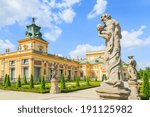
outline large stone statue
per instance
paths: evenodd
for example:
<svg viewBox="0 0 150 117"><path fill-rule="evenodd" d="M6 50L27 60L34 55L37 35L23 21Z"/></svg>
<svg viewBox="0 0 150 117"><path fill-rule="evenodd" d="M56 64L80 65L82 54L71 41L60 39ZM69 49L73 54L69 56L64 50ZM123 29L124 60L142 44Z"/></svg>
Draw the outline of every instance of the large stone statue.
<svg viewBox="0 0 150 117"><path fill-rule="evenodd" d="M120 56L121 53L120 40L122 38L121 33L121 29L119 23L115 20L110 18L112 17L108 14L105 14L101 16L101 20L104 24L104 26L103 27L99 25L98 24L97 28L99 32L99 36L104 38L106 43L105 58L105 63L106 65L107 77L110 79L106 82L114 85L120 84L123 78L122 73L121 57Z"/></svg>
<svg viewBox="0 0 150 117"><path fill-rule="evenodd" d="M101 20L104 24L104 26L98 25L97 28L99 36L104 38L105 40L106 45L105 56L105 61L106 69L108 80L102 83L100 87L97 91L98 94L104 99L127 99L130 93L130 89L129 91L128 88L125 88L123 80L122 69L121 52L120 39L122 38L121 33L121 29L119 24L116 20L112 19L110 15L109 14L105 14L101 16Z"/></svg>
<svg viewBox="0 0 150 117"><path fill-rule="evenodd" d="M130 56L128 57L129 59L129 64L128 68L129 78L130 81L137 81L138 77L137 71L136 68L136 62L133 57L134 56Z"/></svg>

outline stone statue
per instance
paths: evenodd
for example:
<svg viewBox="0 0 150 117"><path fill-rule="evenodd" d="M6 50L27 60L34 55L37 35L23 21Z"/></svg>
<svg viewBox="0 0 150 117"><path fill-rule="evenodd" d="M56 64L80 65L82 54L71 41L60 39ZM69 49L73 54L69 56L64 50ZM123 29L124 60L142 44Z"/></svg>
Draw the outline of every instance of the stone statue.
<svg viewBox="0 0 150 117"><path fill-rule="evenodd" d="M134 56L128 56L129 60L128 72L130 77L129 78L130 81L137 81L138 77L137 71L136 68L136 62L133 57Z"/></svg>
<svg viewBox="0 0 150 117"><path fill-rule="evenodd" d="M112 99L123 100L127 100L130 94L130 90L123 80L122 68L121 53L120 39L122 38L121 33L121 28L119 24L116 20L112 19L110 15L109 14L105 14L101 16L101 20L104 24L104 26L102 26L98 25L97 28L99 36L104 38L105 40L106 45L104 61L105 61L106 69L106 74L108 78L109 79L101 83L100 87L96 91L100 98L101 99L106 99L104 100Z"/></svg>
<svg viewBox="0 0 150 117"><path fill-rule="evenodd" d="M121 29L119 23L115 20L110 18L112 17L108 14L105 14L101 16L101 20L104 24L104 26L97 25L97 29L99 33L99 36L104 38L105 40L106 46L105 55L104 59L105 59L106 70L107 74L106 74L109 79L106 82L115 86L116 85L120 85L123 78L122 73L122 69L121 54L120 39L122 38L121 33Z"/></svg>
<svg viewBox="0 0 150 117"><path fill-rule="evenodd" d="M57 75L58 69L57 71L58 67L58 63L52 63L52 74L51 85L50 92L51 94L55 94L60 93L60 90L58 86L58 76L57 78L58 73Z"/></svg>
<svg viewBox="0 0 150 117"><path fill-rule="evenodd" d="M57 75L58 69L57 71L58 65L58 63L52 63L52 79L57 79Z"/></svg>

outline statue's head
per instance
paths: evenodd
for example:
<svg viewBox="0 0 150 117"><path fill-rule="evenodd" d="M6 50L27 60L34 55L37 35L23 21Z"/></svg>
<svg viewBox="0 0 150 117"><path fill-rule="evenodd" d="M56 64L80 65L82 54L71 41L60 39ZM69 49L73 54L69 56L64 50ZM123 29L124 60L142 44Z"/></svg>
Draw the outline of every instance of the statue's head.
<svg viewBox="0 0 150 117"><path fill-rule="evenodd" d="M128 56L129 59L133 59L135 57L133 56Z"/></svg>
<svg viewBox="0 0 150 117"><path fill-rule="evenodd" d="M100 19L101 21L105 23L107 20L111 19L111 15L107 14L103 14Z"/></svg>

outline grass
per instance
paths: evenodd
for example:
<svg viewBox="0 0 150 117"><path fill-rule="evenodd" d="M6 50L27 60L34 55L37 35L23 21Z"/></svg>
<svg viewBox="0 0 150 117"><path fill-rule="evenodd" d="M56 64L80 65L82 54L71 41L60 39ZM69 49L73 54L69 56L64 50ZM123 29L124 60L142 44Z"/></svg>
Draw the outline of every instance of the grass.
<svg viewBox="0 0 150 117"><path fill-rule="evenodd" d="M16 88L16 84L12 83L14 84L11 84L11 87L4 87L4 85L2 84L0 84L0 89L5 90L20 91L27 92L42 93L49 93L51 85L51 83L46 83L46 88L43 90L40 89L40 84L37 83L33 86L35 87L31 89L29 85L30 84L22 84L22 87ZM80 87L76 87L76 82L74 81L69 81L67 82L66 83L66 89L62 89L61 92L65 93L81 90L91 88L100 86L100 82L98 81L90 81L90 85L88 86L87 86L85 81L80 81ZM59 81L58 86L60 89L60 83Z"/></svg>

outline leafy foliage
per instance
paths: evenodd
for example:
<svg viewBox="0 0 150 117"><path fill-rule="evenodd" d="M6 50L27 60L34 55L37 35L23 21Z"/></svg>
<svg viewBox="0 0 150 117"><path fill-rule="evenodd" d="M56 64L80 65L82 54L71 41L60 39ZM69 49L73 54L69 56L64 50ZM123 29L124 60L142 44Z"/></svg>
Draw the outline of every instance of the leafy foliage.
<svg viewBox="0 0 150 117"><path fill-rule="evenodd" d="M89 86L90 85L89 80L90 82L90 77L88 75L86 78L86 85Z"/></svg>
<svg viewBox="0 0 150 117"><path fill-rule="evenodd" d="M143 78L143 93L144 97L149 98L150 96L150 87L149 80L148 73L144 73Z"/></svg>
<svg viewBox="0 0 150 117"><path fill-rule="evenodd" d="M27 84L27 79L25 74L24 77L24 84Z"/></svg>
<svg viewBox="0 0 150 117"><path fill-rule="evenodd" d="M64 76L65 75L61 74L61 89L65 89L66 88Z"/></svg>
<svg viewBox="0 0 150 117"><path fill-rule="evenodd" d="M16 86L17 88L22 86L21 83L20 75L19 75Z"/></svg>
<svg viewBox="0 0 150 117"><path fill-rule="evenodd" d="M9 75L7 75L5 85L5 87L10 87L11 85L11 84L10 80Z"/></svg>
<svg viewBox="0 0 150 117"><path fill-rule="evenodd" d="M79 78L80 77L76 77L76 87L80 87Z"/></svg>
<svg viewBox="0 0 150 117"><path fill-rule="evenodd" d="M44 90L45 88L45 82L44 75L41 80L41 89Z"/></svg>
<svg viewBox="0 0 150 117"><path fill-rule="evenodd" d="M30 80L30 87L31 89L35 87L34 86L33 75L31 75Z"/></svg>

